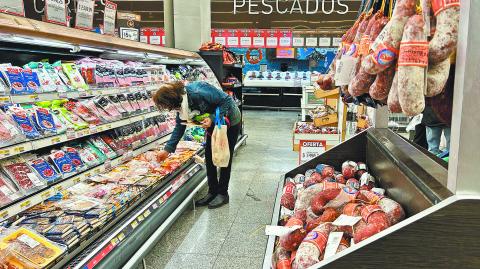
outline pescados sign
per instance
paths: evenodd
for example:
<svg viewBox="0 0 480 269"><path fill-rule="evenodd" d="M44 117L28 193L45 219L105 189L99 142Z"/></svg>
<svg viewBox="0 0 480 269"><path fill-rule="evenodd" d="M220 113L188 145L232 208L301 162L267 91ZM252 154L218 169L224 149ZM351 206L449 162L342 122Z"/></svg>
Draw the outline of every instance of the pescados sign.
<svg viewBox="0 0 480 269"><path fill-rule="evenodd" d="M248 14L253 15L262 14L267 15L275 13L280 14L306 14L310 15L320 13L327 14L331 14L335 12L339 14L346 14L349 10L348 5L344 4L345 0L272 0L233 0L233 13L236 14L242 11L248 11ZM286 6L282 3L286 3Z"/></svg>

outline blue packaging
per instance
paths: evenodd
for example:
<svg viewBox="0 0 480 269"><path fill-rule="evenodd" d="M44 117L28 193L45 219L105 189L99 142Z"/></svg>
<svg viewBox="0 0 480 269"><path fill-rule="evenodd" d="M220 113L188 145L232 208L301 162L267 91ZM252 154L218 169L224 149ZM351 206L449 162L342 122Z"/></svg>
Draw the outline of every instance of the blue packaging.
<svg viewBox="0 0 480 269"><path fill-rule="evenodd" d="M27 138L31 139L35 139L40 137L41 135L32 122L28 116L26 111L22 108L16 107L12 107L9 109L9 113L11 110L11 115L13 119L17 124L22 132Z"/></svg>
<svg viewBox="0 0 480 269"><path fill-rule="evenodd" d="M29 161L29 165L44 179L49 183L53 182L58 179L60 178L60 176L56 170L46 161L42 158L40 158Z"/></svg>
<svg viewBox="0 0 480 269"><path fill-rule="evenodd" d="M41 92L40 85L40 81L38 77L38 75L35 70L29 69L24 69L23 72L23 76L26 88L29 93L37 93Z"/></svg>
<svg viewBox="0 0 480 269"><path fill-rule="evenodd" d="M70 159L76 170L83 170L84 166L84 164L81 158L79 153L75 148L71 147L64 147L62 148L66 154Z"/></svg>
<svg viewBox="0 0 480 269"><path fill-rule="evenodd" d="M31 93L26 86L24 78L22 72L23 74L23 69L22 69L18 67L8 67L5 72L4 75L6 78L10 86L10 93L13 95L27 94Z"/></svg>
<svg viewBox="0 0 480 269"><path fill-rule="evenodd" d="M60 173L64 176L68 176L76 171L75 167L73 164L71 159L67 156L65 152L58 150L49 155L49 157L55 165L55 166Z"/></svg>
<svg viewBox="0 0 480 269"><path fill-rule="evenodd" d="M57 132L56 126L55 123L53 116L49 110L44 108L40 108L38 107L36 108L35 109L35 117L37 125L45 132L56 134Z"/></svg>

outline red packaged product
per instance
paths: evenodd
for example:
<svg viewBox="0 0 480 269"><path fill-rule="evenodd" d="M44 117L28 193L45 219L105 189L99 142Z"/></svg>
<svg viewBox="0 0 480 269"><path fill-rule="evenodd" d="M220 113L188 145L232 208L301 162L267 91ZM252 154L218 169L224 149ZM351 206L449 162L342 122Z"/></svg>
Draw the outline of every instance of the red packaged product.
<svg viewBox="0 0 480 269"><path fill-rule="evenodd" d="M27 164L26 161L21 158L14 158L2 162L2 166L4 170L11 179L16 183L19 188L28 193L46 185L45 181L42 181Z"/></svg>

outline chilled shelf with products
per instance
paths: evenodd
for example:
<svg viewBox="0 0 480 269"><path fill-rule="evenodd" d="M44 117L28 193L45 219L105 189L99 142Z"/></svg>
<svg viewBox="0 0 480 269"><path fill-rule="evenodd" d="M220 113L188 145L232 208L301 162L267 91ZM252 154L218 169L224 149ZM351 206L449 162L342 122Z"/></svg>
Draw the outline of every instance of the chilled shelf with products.
<svg viewBox="0 0 480 269"><path fill-rule="evenodd" d="M1 124L0 161L2 167L0 193L0 263L31 268L105 268L120 267L148 253L140 248L150 240L157 239L162 235L153 233L165 230L185 208L199 189L206 184L204 167L193 162L204 154L199 142L181 142L176 153L160 164L156 160L158 151L170 137L170 132L175 124L174 115L157 110L151 98L153 92L165 82L180 80L186 83L194 81L207 81L220 87L212 71L198 54L180 50L157 47L22 18L0 14L3 23L0 27L1 50L0 85ZM194 130L185 135L187 139L201 141L201 132Z"/></svg>

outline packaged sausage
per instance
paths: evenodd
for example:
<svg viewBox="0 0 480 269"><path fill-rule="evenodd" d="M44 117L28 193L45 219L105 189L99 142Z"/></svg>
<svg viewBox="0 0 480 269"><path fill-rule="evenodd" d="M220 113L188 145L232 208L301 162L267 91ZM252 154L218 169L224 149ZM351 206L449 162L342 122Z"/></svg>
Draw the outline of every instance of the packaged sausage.
<svg viewBox="0 0 480 269"><path fill-rule="evenodd" d="M33 117L36 123L36 124L44 135L53 135L57 134L57 131L55 122L52 114L50 110L40 107L36 107L36 106L32 108L34 112Z"/></svg>
<svg viewBox="0 0 480 269"><path fill-rule="evenodd" d="M81 158L80 154L75 147L63 146L62 149L71 161L76 171L82 171L86 169L86 167L84 163Z"/></svg>
<svg viewBox="0 0 480 269"><path fill-rule="evenodd" d="M1 165L3 169L12 181L23 191L28 194L37 190L47 185L46 181L38 177L36 173L28 166L25 160L21 157L17 157L1 161Z"/></svg>
<svg viewBox="0 0 480 269"><path fill-rule="evenodd" d="M291 210L293 210L295 205L296 193L296 186L294 182L290 181L289 181L284 185L283 192L281 199L281 205Z"/></svg>
<svg viewBox="0 0 480 269"><path fill-rule="evenodd" d="M327 243L330 232L334 231L334 226L330 223L326 223L319 226L309 233L305 238L301 244L296 254L294 263L293 268L298 269L305 269L319 262L320 262L320 258L324 253Z"/></svg>
<svg viewBox="0 0 480 269"><path fill-rule="evenodd" d="M23 70L22 74L25 82L25 86L27 87L28 92L35 93L41 93L42 91L41 85L40 82L38 75L36 71L31 69L23 69Z"/></svg>
<svg viewBox="0 0 480 269"><path fill-rule="evenodd" d="M10 89L10 94L15 95L29 94L33 94L35 92L31 90L31 89L27 87L23 74L23 69L19 67L9 66L5 67L2 67L0 71L2 74L2 76L5 81L9 85Z"/></svg>
<svg viewBox="0 0 480 269"><path fill-rule="evenodd" d="M72 161L64 151L60 150L56 150L53 152L48 156L51 161L57 169L63 176L63 177L67 177L71 175L76 172L75 166L73 165Z"/></svg>
<svg viewBox="0 0 480 269"><path fill-rule="evenodd" d="M8 115L0 109L0 147L3 147L11 145L19 142L26 138L25 137L17 126L17 125L11 116Z"/></svg>
<svg viewBox="0 0 480 269"><path fill-rule="evenodd" d="M399 102L403 112L408 116L414 116L422 113L425 107L425 99L424 95L426 88L426 68L428 65L428 51L429 47L424 29L425 25L422 15L414 15L408 19L404 29L403 38L400 47L400 53L398 61L398 92Z"/></svg>
<svg viewBox="0 0 480 269"><path fill-rule="evenodd" d="M448 58L445 60L437 64L430 64L428 68L427 79L427 88L425 96L427 97L431 97L441 94L444 89L447 82L449 76L450 66L450 59Z"/></svg>
<svg viewBox="0 0 480 269"><path fill-rule="evenodd" d="M89 89L88 85L86 84L84 79L81 75L77 67L74 63L62 63L61 65L63 71L66 75L71 83L72 87L80 91L84 91Z"/></svg>
<svg viewBox="0 0 480 269"><path fill-rule="evenodd" d="M27 138L32 139L40 138L41 136L40 132L37 129L34 124L31 120L31 116L30 118L28 111L19 106L9 106L8 109L7 114L9 114L15 122L21 131Z"/></svg>
<svg viewBox="0 0 480 269"><path fill-rule="evenodd" d="M49 183L51 183L59 179L61 176L44 158L40 157L41 158L32 156L31 158L26 157L24 158L28 158L28 163L37 173L41 178L45 180Z"/></svg>

